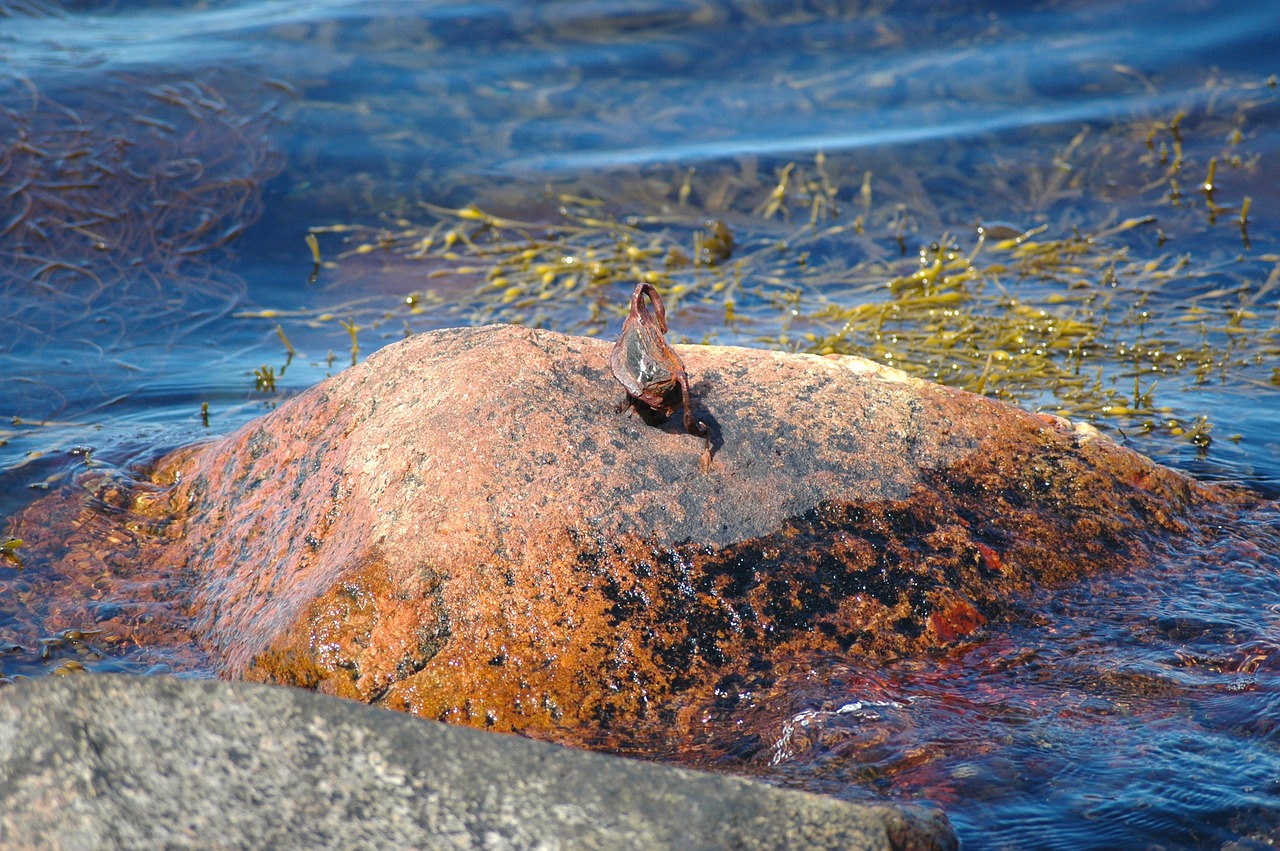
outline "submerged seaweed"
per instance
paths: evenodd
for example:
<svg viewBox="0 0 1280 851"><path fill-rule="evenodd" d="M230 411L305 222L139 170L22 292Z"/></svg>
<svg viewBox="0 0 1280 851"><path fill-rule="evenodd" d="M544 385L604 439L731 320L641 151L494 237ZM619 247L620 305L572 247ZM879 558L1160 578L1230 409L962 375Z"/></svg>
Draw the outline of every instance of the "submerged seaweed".
<svg viewBox="0 0 1280 851"><path fill-rule="evenodd" d="M229 315L246 291L245 282L226 268L226 248L261 214L261 183L282 169L283 159L268 137L277 104L263 93L286 94L260 78L234 73L210 73L199 79L115 75L77 92L47 92L31 79L0 74L0 297L6 327L0 338L0 397L9 422L1 430L0 471L11 472L85 439L87 414L135 392L142 376L164 374L173 353L190 344L191 334ZM67 472L60 464L45 480L29 486L46 487Z"/></svg>
<svg viewBox="0 0 1280 851"><path fill-rule="evenodd" d="M1233 84L1214 79L1205 84L1204 101L1165 119L1147 118L1078 131L1056 150L1047 145L1063 128L1044 130L1044 158L1020 169L996 161L969 172L944 164L925 177L908 157L877 162L851 154L782 162L769 171L754 157L715 167L651 169L579 180L512 205L526 214L417 203L418 217L396 216L376 225L315 226L309 236L337 255L323 265L322 278L334 293L371 271L422 283L397 301L367 297L285 317L320 327L338 321L391 335L436 322L513 322L596 335L620 321L633 282L650 281L701 342L745 343L799 351L862 354L936 381L1124 430L1186 437L1202 449L1210 444L1210 413L1176 391L1216 383L1268 384L1264 365L1280 354L1280 255L1252 250L1247 185L1260 160L1243 143L1250 115L1277 107L1268 81ZM985 219L985 209L1020 211L1018 225ZM280 318L277 310L242 315ZM1195 190L1189 174L1206 175Z"/></svg>

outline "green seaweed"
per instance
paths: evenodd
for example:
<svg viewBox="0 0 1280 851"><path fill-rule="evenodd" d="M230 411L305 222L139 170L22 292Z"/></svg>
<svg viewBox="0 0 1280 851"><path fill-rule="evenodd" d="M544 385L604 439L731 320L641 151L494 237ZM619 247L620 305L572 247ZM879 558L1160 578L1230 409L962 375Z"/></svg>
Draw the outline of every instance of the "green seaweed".
<svg viewBox="0 0 1280 851"><path fill-rule="evenodd" d="M255 389L262 392L273 393L276 391L276 375L274 367L268 365L264 365L254 370L255 382Z"/></svg>
<svg viewBox="0 0 1280 851"><path fill-rule="evenodd" d="M23 567L24 563L18 551L25 544L22 539L10 536L0 543L0 563L7 563L19 568Z"/></svg>

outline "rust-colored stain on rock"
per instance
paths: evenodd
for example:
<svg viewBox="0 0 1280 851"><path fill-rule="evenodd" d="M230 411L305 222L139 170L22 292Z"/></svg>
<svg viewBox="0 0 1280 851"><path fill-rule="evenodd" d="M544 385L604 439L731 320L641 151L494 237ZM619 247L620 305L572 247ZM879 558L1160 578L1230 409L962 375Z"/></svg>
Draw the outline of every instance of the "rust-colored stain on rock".
<svg viewBox="0 0 1280 851"><path fill-rule="evenodd" d="M496 326L427 333L389 347L221 441L180 451L155 466L152 488L129 496L130 554L101 592L126 597L148 587L170 607L144 637L181 647L196 641L220 676L294 684L435 718L565 741L625 743L659 730L676 734L694 728L706 706L770 684L778 671L819 654L894 654L942 647L974 636L1032 586L1143 563L1161 543L1193 529L1196 507L1235 497L1153 464L1087 428L918 380L857 358L826 358L734 348L681 346L699 416L710 426L714 452L706 465L703 442L672 420L657 427L617 407L618 388L609 371L609 344L542 331ZM39 505L17 522L30 546L41 547L37 521L55 510ZM104 552L90 565L60 566L64 576L103 573ZM71 621L76 604L71 598L50 614ZM44 535L69 553L67 529Z"/></svg>

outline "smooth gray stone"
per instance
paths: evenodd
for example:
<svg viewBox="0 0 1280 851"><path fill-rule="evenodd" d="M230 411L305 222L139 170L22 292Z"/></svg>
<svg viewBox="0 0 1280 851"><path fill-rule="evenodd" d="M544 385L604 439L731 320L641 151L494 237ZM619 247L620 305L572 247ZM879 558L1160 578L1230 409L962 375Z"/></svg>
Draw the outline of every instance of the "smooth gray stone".
<svg viewBox="0 0 1280 851"><path fill-rule="evenodd" d="M42 848L316 848L601 849L646 848L822 849L955 848L956 839L943 813L918 808L855 804L735 778L654 765L432 722L300 690L248 684L95 674L28 681L0 688L0 846Z"/></svg>

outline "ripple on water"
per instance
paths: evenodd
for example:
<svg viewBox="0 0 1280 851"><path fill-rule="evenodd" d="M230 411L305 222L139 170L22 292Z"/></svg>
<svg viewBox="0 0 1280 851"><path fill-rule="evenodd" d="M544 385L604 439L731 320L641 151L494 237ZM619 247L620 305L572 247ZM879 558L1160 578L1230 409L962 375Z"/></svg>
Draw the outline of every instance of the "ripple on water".
<svg viewBox="0 0 1280 851"><path fill-rule="evenodd" d="M988 631L981 641L935 660L904 659L872 668L834 659L783 691L803 709L778 717L775 736L756 757L757 772L785 784L858 799L873 789L888 796L942 804L969 847L1022 848L1202 847L1251 838L1274 838L1280 830L1280 752L1274 747L1280 716L1280 677L1277 666L1280 561L1275 508L1266 508L1221 524L1210 541L1175 553L1157 570L1091 580L1041 595L1017 623Z"/></svg>

